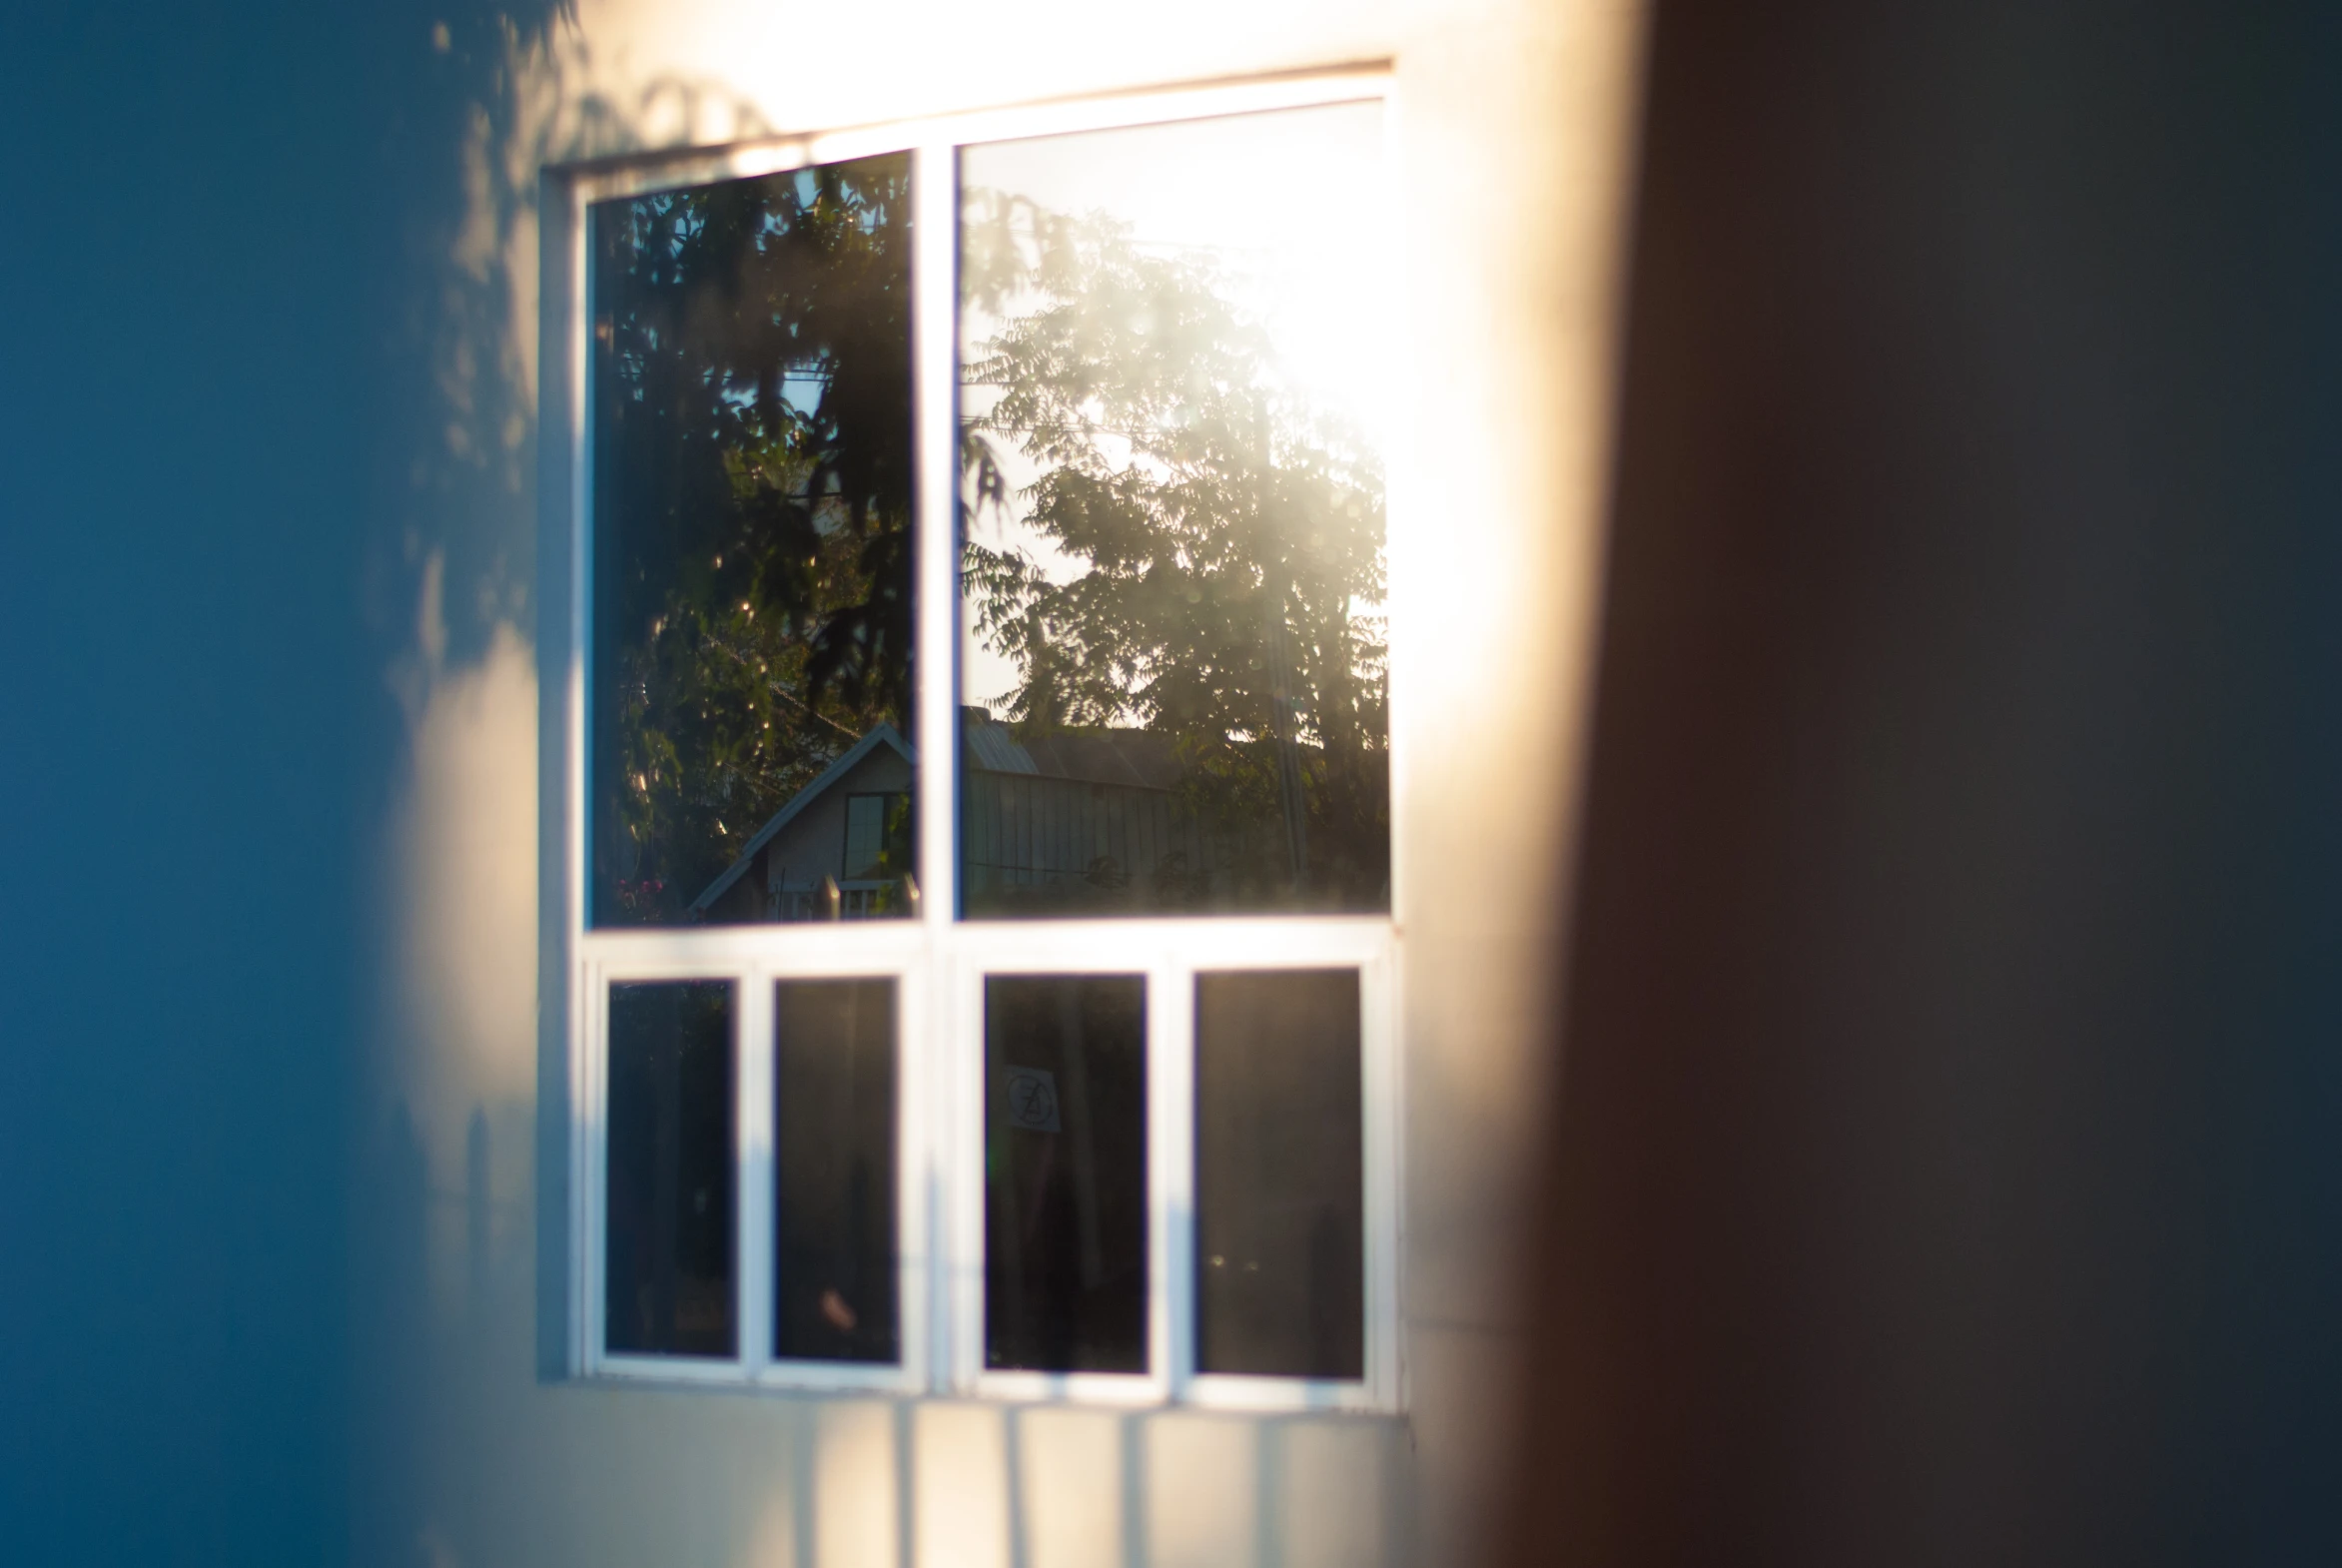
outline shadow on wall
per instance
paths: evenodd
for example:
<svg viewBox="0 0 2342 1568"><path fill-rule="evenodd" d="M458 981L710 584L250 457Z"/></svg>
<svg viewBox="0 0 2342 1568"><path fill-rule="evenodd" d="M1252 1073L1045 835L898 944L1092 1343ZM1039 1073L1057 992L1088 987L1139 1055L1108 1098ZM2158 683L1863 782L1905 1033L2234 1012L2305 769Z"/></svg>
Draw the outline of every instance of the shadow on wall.
<svg viewBox="0 0 2342 1568"><path fill-rule="evenodd" d="M415 41L428 55L425 89L412 93L390 152L407 253L396 297L382 302L384 319L394 325L386 408L410 410L378 452L384 491L402 497L373 545L368 587L369 621L387 646L392 688L409 711L428 696L433 678L488 662L499 629L531 647L534 635L538 177L542 166L663 146L718 143L771 133L754 108L720 89L665 76L635 83L595 59L557 2L523 15L504 7L432 23ZM435 558L447 590L437 642L413 620Z"/></svg>
<svg viewBox="0 0 2342 1568"><path fill-rule="evenodd" d="M389 327L373 456L380 504L368 536L364 604L391 732L372 898L383 926L366 1102L375 1134L411 1142L434 1194L461 1193L484 1164L488 1118L532 1115L535 1095L536 421L538 171L543 165L681 141L728 141L766 130L750 109L711 90L668 78L632 83L594 61L561 4L519 14L504 8L441 13L400 43L415 56L384 153L388 205L398 214L401 257L374 311ZM528 1202L529 1166L500 1162L492 1201L503 1208Z"/></svg>
<svg viewBox="0 0 2342 1568"><path fill-rule="evenodd" d="M535 469L538 168L677 139L720 141L761 132L753 113L684 81L627 81L592 60L563 5L438 9L386 46L392 104L375 173L397 257L381 275L370 317L388 328L377 346L371 494L362 602L388 732L369 891L376 928L354 1249L358 1454L351 1537L362 1561L478 1560L452 1546L497 1493L496 1461L469 1439L464 1375L535 1364L526 1332L533 1304L535 1081ZM494 1326L521 1324L517 1345Z"/></svg>
<svg viewBox="0 0 2342 1568"><path fill-rule="evenodd" d="M434 1190L411 1119L394 1111L373 1158L383 1242L361 1291L372 1313L381 1446L362 1542L365 1561L444 1564L710 1562L805 1565L953 1565L957 1568L1366 1568L1397 1561L1406 1529L1404 1428L1385 1419L1303 1415L1270 1418L945 1401L768 1395L539 1382L529 1375L533 1280L529 1206L498 1197L497 1148L519 1165L532 1145L527 1118L470 1116L463 1190ZM445 1298L430 1298L450 1256L464 1265Z"/></svg>

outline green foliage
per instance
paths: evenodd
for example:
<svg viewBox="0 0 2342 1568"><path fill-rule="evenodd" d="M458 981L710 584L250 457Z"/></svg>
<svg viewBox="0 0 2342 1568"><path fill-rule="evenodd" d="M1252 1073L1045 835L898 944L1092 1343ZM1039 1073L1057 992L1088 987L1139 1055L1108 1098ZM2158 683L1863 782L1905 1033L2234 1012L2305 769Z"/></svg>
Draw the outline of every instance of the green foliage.
<svg viewBox="0 0 2342 1568"><path fill-rule="evenodd" d="M1014 513L1052 545L1052 563L970 542L962 560L978 634L1019 669L1003 714L1030 735L1065 728L1141 728L1171 740L1183 770L1179 807L1235 853L1232 866L1151 868L1158 904L1173 907L1217 877L1243 897L1298 889L1304 860L1315 900L1353 907L1377 899L1388 872L1381 476L1370 447L1278 380L1270 343L1228 280L1196 261L1147 252L1110 222L1053 215L1019 199L976 192L962 234L967 300L999 330L966 374L998 394L966 424L961 453L970 512ZM876 723L910 728L913 456L907 158L893 157L609 203L595 210L593 847L597 923L671 923L757 828ZM1011 450L1040 477L1014 497L1005 476Z"/></svg>
<svg viewBox="0 0 2342 1568"><path fill-rule="evenodd" d="M1387 681L1380 604L1385 595L1382 476L1371 446L1280 380L1267 334L1240 308L1232 282L1196 259L1148 251L1107 218L1067 218L998 192L970 191L964 216L963 298L999 327L964 377L998 392L963 428L964 579L983 641L1016 664L1020 682L998 707L1025 734L1071 727L1138 727L1174 737L1185 772L1181 806L1240 851L1229 869L1255 892L1300 881L1283 845L1266 846L1258 826L1284 813L1280 765L1293 768L1306 801L1306 870L1318 899L1352 906L1378 900L1387 874ZM974 542L986 513L1022 518L1062 559L1050 570L1025 551ZM1009 493L1010 450L1041 470L1033 484Z"/></svg>
<svg viewBox="0 0 2342 1568"><path fill-rule="evenodd" d="M911 443L908 159L892 157L609 203L595 211L595 915L603 923L671 922L771 814L880 720L904 725L911 683Z"/></svg>

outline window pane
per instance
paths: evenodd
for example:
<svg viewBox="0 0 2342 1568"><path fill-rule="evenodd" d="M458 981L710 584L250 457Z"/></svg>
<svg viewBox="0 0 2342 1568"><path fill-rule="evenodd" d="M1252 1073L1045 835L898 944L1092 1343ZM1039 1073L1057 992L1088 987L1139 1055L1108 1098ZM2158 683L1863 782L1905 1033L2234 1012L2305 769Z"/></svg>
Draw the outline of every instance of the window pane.
<svg viewBox="0 0 2342 1568"><path fill-rule="evenodd" d="M1381 418L1393 397L1391 193L1381 173L1379 109L1357 104L976 147L962 154L962 912L987 917L1291 910L1376 911L1389 907Z"/></svg>
<svg viewBox="0 0 2342 1568"><path fill-rule="evenodd" d="M986 986L987 1146L987 1365L992 1367L1140 1372L1147 1369L1148 1281L1145 995L1142 977L993 978Z"/></svg>
<svg viewBox="0 0 2342 1568"><path fill-rule="evenodd" d="M613 1351L729 1356L735 1353L732 990L728 983L613 984L609 1000L608 1069L606 1346Z"/></svg>
<svg viewBox="0 0 2342 1568"><path fill-rule="evenodd" d="M907 913L914 899L908 860L849 863L847 798L882 791L909 800L912 660L912 443L907 156L899 155L604 203L593 208L591 920L598 926L821 919Z"/></svg>
<svg viewBox="0 0 2342 1568"><path fill-rule="evenodd" d="M1203 1371L1356 1379L1363 1376L1363 1224L1359 975L1343 971L1207 974L1197 978L1195 1063L1197 1365Z"/></svg>
<svg viewBox="0 0 2342 1568"><path fill-rule="evenodd" d="M777 1357L892 1362L899 1356L896 1221L895 987L891 979L779 983L776 989L776 1353Z"/></svg>
<svg viewBox="0 0 2342 1568"><path fill-rule="evenodd" d="M844 876L851 884L910 875L913 846L910 832L911 796L899 793L848 796L845 833Z"/></svg>

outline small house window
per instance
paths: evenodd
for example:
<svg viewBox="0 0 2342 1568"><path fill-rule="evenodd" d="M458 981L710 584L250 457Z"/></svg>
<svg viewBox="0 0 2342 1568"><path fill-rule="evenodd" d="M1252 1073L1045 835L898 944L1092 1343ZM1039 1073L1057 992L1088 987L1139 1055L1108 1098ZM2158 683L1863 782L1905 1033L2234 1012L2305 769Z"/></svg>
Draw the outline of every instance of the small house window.
<svg viewBox="0 0 2342 1568"><path fill-rule="evenodd" d="M906 792L847 796L844 838L843 877L852 881L885 881L899 878L912 872L912 796Z"/></svg>
<svg viewBox="0 0 2342 1568"><path fill-rule="evenodd" d="M552 809L572 834L559 924L574 1075L575 1365L605 1377L1266 1407L1388 1407L1396 1402L1396 1098L1383 410L1393 394L1382 81L1371 73L1300 78L807 138L571 173L566 216L578 266L554 324L574 345L573 499L556 519L571 573L575 684Z"/></svg>

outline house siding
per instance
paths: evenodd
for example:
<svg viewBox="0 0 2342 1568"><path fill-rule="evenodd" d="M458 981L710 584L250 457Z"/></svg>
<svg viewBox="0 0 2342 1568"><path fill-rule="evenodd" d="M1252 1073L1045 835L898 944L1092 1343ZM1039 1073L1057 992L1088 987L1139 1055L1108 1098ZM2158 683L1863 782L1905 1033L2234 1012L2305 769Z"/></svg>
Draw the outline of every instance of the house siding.
<svg viewBox="0 0 2342 1568"><path fill-rule="evenodd" d="M970 770L963 778L962 871L965 893L972 903L1078 883L1108 896L1126 888L1139 903L1151 902L1152 881L1173 856L1184 855L1189 866L1204 865L1203 835L1177 812L1170 792L1032 775Z"/></svg>

